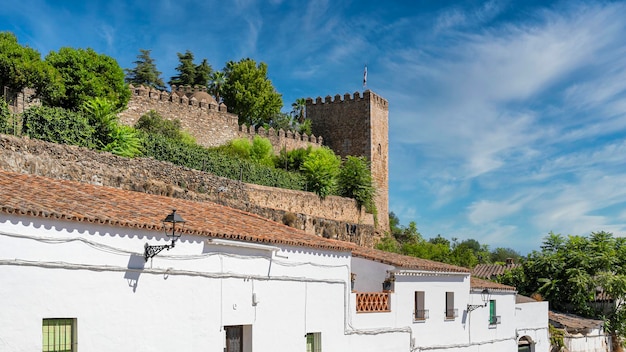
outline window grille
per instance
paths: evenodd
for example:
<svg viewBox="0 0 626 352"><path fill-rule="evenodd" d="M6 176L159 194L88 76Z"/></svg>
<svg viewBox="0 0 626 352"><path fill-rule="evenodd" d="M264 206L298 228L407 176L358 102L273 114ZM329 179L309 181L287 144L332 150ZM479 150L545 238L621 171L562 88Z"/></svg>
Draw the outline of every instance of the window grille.
<svg viewBox="0 0 626 352"><path fill-rule="evenodd" d="M43 343L42 341L43 352L75 352L77 348L76 323L76 319L66 318L54 318L50 319L43 319L42 328L42 333Z"/></svg>

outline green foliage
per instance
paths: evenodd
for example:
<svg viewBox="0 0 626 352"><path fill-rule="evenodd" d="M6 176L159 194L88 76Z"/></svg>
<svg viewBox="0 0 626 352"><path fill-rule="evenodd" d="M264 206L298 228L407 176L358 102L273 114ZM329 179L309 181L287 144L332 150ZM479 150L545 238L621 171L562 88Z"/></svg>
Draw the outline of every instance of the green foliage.
<svg viewBox="0 0 626 352"><path fill-rule="evenodd" d="M177 119L171 120L164 119L160 114L153 110L141 116L135 125L136 129L143 131L149 134L155 134L184 143L193 144L195 143L195 139L186 132L182 130L180 120Z"/></svg>
<svg viewBox="0 0 626 352"><path fill-rule="evenodd" d="M217 103L220 104L224 85L226 81L225 74L221 71L215 71L210 75L209 86L209 91L215 98Z"/></svg>
<svg viewBox="0 0 626 352"><path fill-rule="evenodd" d="M130 158L142 155L142 149L143 145L142 138L138 131L129 126L123 125L118 125L110 133L111 142L105 146L104 150L112 153L116 155Z"/></svg>
<svg viewBox="0 0 626 352"><path fill-rule="evenodd" d="M293 103L292 104L292 113L296 118L299 123L303 123L306 117L306 99L302 98L297 98L295 102Z"/></svg>
<svg viewBox="0 0 626 352"><path fill-rule="evenodd" d="M563 330L555 328L550 324L548 325L549 331L551 351L562 351L565 347L564 339L565 333Z"/></svg>
<svg viewBox="0 0 626 352"><path fill-rule="evenodd" d="M331 149L326 146L314 149L306 156L301 166L301 170L304 174L307 180L307 184L308 190L314 192L323 198L333 193L336 188L337 176L339 172L341 162Z"/></svg>
<svg viewBox="0 0 626 352"><path fill-rule="evenodd" d="M87 101L94 98L103 98L112 102L117 110L125 107L130 97L130 92L124 80L124 72L113 58L103 54L99 54L91 49L76 49L65 47L56 52L50 52L46 57L45 61L53 67L60 73L65 92L49 102L50 104L72 110L77 110Z"/></svg>
<svg viewBox="0 0 626 352"><path fill-rule="evenodd" d="M260 164L273 167L274 166L273 157L273 147L270 141L266 138L255 136L253 140L250 152L250 158L254 161Z"/></svg>
<svg viewBox="0 0 626 352"><path fill-rule="evenodd" d="M60 74L51 66L47 63L41 60L40 53L31 48L19 44L15 35L9 32L0 32L0 88L7 86L10 93L14 93L18 92L27 87L34 88L38 96L45 102L56 99L65 93Z"/></svg>
<svg viewBox="0 0 626 352"><path fill-rule="evenodd" d="M171 85L175 85L179 86L183 85L207 87L212 73L212 68L207 59L203 59L199 65L194 65L194 55L191 51L187 50L184 54L178 53L177 54L179 61L179 65L175 68L178 73L177 75L172 77L168 83Z"/></svg>
<svg viewBox="0 0 626 352"><path fill-rule="evenodd" d="M205 87L208 87L209 81L211 77L212 69L211 65L208 63L207 59L203 59L201 63L195 67L195 78L193 84L194 86L197 85Z"/></svg>
<svg viewBox="0 0 626 352"><path fill-rule="evenodd" d="M106 99L100 98L95 98L86 101L83 105L82 110L89 120L91 125L94 129L94 137L99 149L110 152L116 155L127 157L133 157L141 155L141 151L142 141L141 137L134 128L127 126L119 125L115 108L112 102Z"/></svg>
<svg viewBox="0 0 626 352"><path fill-rule="evenodd" d="M69 111L61 108L55 107L36 106L28 109L23 113L23 134L32 138L57 143L75 145L92 148L94 147L93 136L94 130L90 124L88 119L82 113Z"/></svg>
<svg viewBox="0 0 626 352"><path fill-rule="evenodd" d="M300 148L287 151L284 149L281 150L279 155L274 159L274 163L276 168L282 168L288 171L299 171L303 162L308 155L312 150L311 145L306 148Z"/></svg>
<svg viewBox="0 0 626 352"><path fill-rule="evenodd" d="M160 76L161 72L157 70L156 64L150 55L151 50L140 49L140 53L137 57L137 61L134 61L135 67L132 69L125 69L126 75L125 81L134 85L141 85L161 90L165 90L165 84Z"/></svg>
<svg viewBox="0 0 626 352"><path fill-rule="evenodd" d="M174 140L158 135L146 134L144 151L146 156L152 157L158 160L168 161L183 166L212 173L219 176L250 183L275 187L298 190L302 190L305 185L305 180L301 174L276 169L248 160L244 160L238 157L225 153L219 148L211 149Z"/></svg>
<svg viewBox="0 0 626 352"><path fill-rule="evenodd" d="M510 258L516 263L520 261L521 255L516 251L510 248L505 248L499 247L492 251L491 256L491 263L506 263L506 260Z"/></svg>
<svg viewBox="0 0 626 352"><path fill-rule="evenodd" d="M240 62L229 61L224 69L226 80L223 93L224 102L228 107L229 111L239 115L239 124L243 124L256 126L269 123L273 116L279 113L282 107L282 97L276 90L267 76L267 65L263 63L256 64L254 60L248 58L238 61Z"/></svg>
<svg viewBox="0 0 626 352"><path fill-rule="evenodd" d="M308 119L305 119L302 123L298 123L296 127L299 133L309 135L309 137L312 133L312 120Z"/></svg>
<svg viewBox="0 0 626 352"><path fill-rule="evenodd" d="M184 54L178 53L177 54L179 61L179 65L175 69L178 73L177 75L172 77L167 84L180 86L183 85L194 85L196 76L196 68L193 62L194 56L191 51L187 50Z"/></svg>
<svg viewBox="0 0 626 352"><path fill-rule="evenodd" d="M341 196L354 198L359 206L364 206L368 212L373 213L375 210L374 198L376 193L371 176L369 163L365 157L360 157L348 156L344 161L338 176L338 194Z"/></svg>
<svg viewBox="0 0 626 352"><path fill-rule="evenodd" d="M626 256L624 250L626 242L625 238L616 238L609 232L595 232L588 236L567 236L551 233L546 236L540 251L534 251L526 257L521 266L503 276L500 280L503 283L515 286L521 294L530 295L538 293L551 303L551 309L573 313L598 319L604 319L607 331L621 335L626 334L626 313L622 302L626 299L626 275L624 268L626 264ZM593 304L598 288L619 303L615 305L598 306Z"/></svg>
<svg viewBox="0 0 626 352"><path fill-rule="evenodd" d="M399 248L398 243L392 236L384 236L376 245L376 249L382 250L387 252L398 253L400 252Z"/></svg>
<svg viewBox="0 0 626 352"><path fill-rule="evenodd" d="M8 106L5 100L4 99L0 99L0 133L4 134L8 134L11 129L10 127L11 114L9 110Z"/></svg>

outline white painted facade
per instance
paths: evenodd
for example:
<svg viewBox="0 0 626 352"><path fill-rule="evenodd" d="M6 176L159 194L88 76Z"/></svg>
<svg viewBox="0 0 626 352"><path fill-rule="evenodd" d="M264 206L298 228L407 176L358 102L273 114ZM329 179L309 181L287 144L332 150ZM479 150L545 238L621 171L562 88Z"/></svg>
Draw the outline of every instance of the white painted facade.
<svg viewBox="0 0 626 352"><path fill-rule="evenodd" d="M143 256L144 244L167 244L163 233L150 230L0 213L0 295L4 302L0 322L0 351L42 351L42 320L48 318L76 318L78 351L225 351L225 326L243 326L243 351L306 351L306 333L321 333L322 351L457 351L462 352L517 351L517 339L522 331L536 342L534 352L548 352L548 347L540 329L547 328L547 304L517 308L514 291L494 291L491 295L501 319L499 324L489 324L489 307L480 307L468 313L468 304L483 304L479 291L471 289L469 273L408 270L353 256L349 251L334 251L300 247L276 246L221 240L210 241L207 237L183 235L172 250L162 252L145 263ZM383 279L390 273L395 275L394 291L390 293L390 312L357 313L356 292L381 292ZM420 321L414 319L415 291L423 291L428 318ZM454 292L454 307L459 313L454 319L445 319L446 292ZM350 273L356 273L354 293L351 289Z"/></svg>

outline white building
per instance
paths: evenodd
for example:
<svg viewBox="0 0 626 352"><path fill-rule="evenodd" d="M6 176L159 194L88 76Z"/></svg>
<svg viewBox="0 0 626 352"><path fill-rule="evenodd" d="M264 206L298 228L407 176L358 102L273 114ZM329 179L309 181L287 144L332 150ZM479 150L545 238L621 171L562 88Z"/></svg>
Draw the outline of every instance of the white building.
<svg viewBox="0 0 626 352"><path fill-rule="evenodd" d="M212 203L196 202L79 183L0 171L0 296L4 301L0 320L0 351L280 351L457 351L461 352L517 351L520 339L536 352L547 352L547 302L516 304L514 288L471 278L468 269L361 247L353 244L317 237L251 214ZM171 245L171 239L164 234L162 220L173 210L186 221L174 248L144 246ZM382 285L386 278L394 280L384 293ZM145 253L153 254L158 248L163 250L145 261Z"/></svg>

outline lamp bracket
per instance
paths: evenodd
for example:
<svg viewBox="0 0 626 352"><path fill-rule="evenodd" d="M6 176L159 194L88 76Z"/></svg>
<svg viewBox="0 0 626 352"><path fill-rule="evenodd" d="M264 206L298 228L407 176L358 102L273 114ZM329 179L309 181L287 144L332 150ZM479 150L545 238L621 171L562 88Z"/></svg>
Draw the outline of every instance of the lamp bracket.
<svg viewBox="0 0 626 352"><path fill-rule="evenodd" d="M173 240L172 243L167 245L155 245L153 246L146 243L144 247L144 258L146 262L147 262L149 258L151 258L155 256L159 253L164 250L169 250L169 249L174 247L175 242Z"/></svg>
<svg viewBox="0 0 626 352"><path fill-rule="evenodd" d="M467 308L468 313L469 313L479 308L484 307L484 305L473 305L469 304L468 303Z"/></svg>

